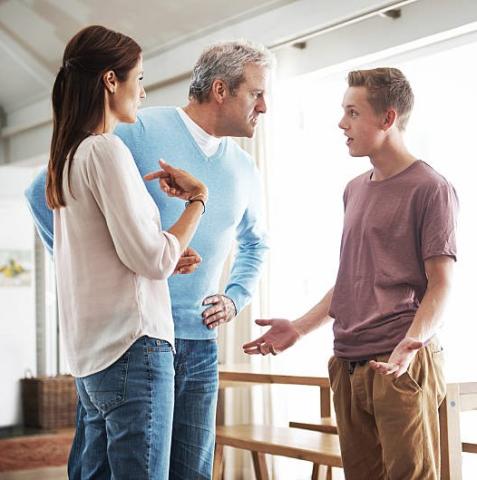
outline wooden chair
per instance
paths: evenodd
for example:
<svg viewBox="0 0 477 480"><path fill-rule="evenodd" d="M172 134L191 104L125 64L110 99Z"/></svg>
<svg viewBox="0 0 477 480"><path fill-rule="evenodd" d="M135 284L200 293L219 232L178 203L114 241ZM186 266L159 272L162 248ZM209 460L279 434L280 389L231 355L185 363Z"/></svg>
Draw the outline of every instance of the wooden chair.
<svg viewBox="0 0 477 480"><path fill-rule="evenodd" d="M337 428L336 423L334 419L330 417L322 417L319 424L310 423L294 422L289 422L289 427L294 428L302 429L319 432L333 434L337 435Z"/></svg>
<svg viewBox="0 0 477 480"><path fill-rule="evenodd" d="M265 454L278 455L309 461L313 463L312 480L319 480L321 472L327 480L332 480L332 472L331 467L342 467L338 436L331 434L284 427L276 427L268 425L237 425L233 426L217 426L213 480L220 480L222 475L223 447L228 446L251 451L255 474L257 480L269 480L265 459Z"/></svg>
<svg viewBox="0 0 477 480"><path fill-rule="evenodd" d="M460 412L464 411L477 410L477 383L472 383L456 383L448 384L446 397L440 408L439 413L441 436L441 480L462 480L462 452L477 453L477 444L471 443L463 443L461 439L460 422Z"/></svg>
<svg viewBox="0 0 477 480"><path fill-rule="evenodd" d="M332 434L337 431L331 419L331 393L329 381L326 377L320 377L304 375L290 375L277 373L249 371L247 367L240 366L219 370L221 388L243 385L272 384L305 385L320 387L320 410L322 430L300 427L310 425L291 421L290 427L277 427L270 425L223 425L224 416L223 407L223 401L219 403L213 476L213 480L218 480L222 479L223 455L224 446L247 450L251 452L255 474L257 480L269 480L265 459L265 454L278 455L309 461L313 463L311 480L319 480L322 473L327 480L332 480L332 467L342 467L338 437Z"/></svg>

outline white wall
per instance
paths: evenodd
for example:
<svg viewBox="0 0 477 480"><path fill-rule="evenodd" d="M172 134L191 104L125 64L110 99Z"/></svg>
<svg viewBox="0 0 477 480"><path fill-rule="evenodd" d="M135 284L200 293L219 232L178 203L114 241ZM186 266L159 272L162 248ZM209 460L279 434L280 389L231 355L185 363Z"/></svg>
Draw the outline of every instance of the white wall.
<svg viewBox="0 0 477 480"><path fill-rule="evenodd" d="M5 142L0 139L0 165L4 164L6 160L5 157Z"/></svg>
<svg viewBox="0 0 477 480"><path fill-rule="evenodd" d="M49 123L35 128L24 131L8 139L7 154L7 163L13 163L27 159L49 151L52 131L52 124Z"/></svg>
<svg viewBox="0 0 477 480"><path fill-rule="evenodd" d="M20 422L22 417L21 410L19 379L23 377L27 369L36 374L36 346L35 323L34 279L32 277L32 286L0 287L0 376L2 388L0 398L0 426L15 424ZM33 228L30 215L23 198L23 190L31 179L31 170L17 167L8 167L2 166L0 170L0 249L31 250L33 259Z"/></svg>
<svg viewBox="0 0 477 480"><path fill-rule="evenodd" d="M177 81L156 89L147 92L147 97L144 105L145 107L158 105L169 106L183 106L187 104L188 98L189 78Z"/></svg>

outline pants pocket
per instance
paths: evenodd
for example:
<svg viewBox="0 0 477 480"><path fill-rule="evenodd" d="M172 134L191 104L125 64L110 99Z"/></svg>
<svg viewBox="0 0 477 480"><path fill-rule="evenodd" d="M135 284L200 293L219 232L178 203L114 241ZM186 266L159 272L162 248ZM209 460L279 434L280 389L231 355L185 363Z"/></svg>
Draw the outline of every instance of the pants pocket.
<svg viewBox="0 0 477 480"><path fill-rule="evenodd" d="M149 353L156 352L172 352L172 346L168 341L161 339L156 339L148 338L147 346L147 350Z"/></svg>
<svg viewBox="0 0 477 480"><path fill-rule="evenodd" d="M80 379L82 382L92 404L104 415L113 408L116 407L125 401L127 392L126 390L128 367L129 365L130 351L127 351L122 357L110 366L99 372Z"/></svg>
<svg viewBox="0 0 477 480"><path fill-rule="evenodd" d="M340 372L343 369L340 369L340 360L333 355L328 362L328 371L331 390L336 393L338 388Z"/></svg>
<svg viewBox="0 0 477 480"><path fill-rule="evenodd" d="M445 358L443 347L439 345L435 346L433 345L430 349L430 370L429 374L433 375L436 388L436 394L437 404L440 405L444 399L446 394L446 384L444 372Z"/></svg>

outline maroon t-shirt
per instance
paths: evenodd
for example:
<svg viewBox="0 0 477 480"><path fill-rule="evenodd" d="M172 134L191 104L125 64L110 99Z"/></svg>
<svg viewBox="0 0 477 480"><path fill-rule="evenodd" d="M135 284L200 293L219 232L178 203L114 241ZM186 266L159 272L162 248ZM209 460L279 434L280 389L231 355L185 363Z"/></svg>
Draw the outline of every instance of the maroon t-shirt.
<svg viewBox="0 0 477 480"><path fill-rule="evenodd" d="M448 181L423 161L415 161L408 168L394 176L380 181L371 181L372 170L352 180L347 186L344 193L345 216L340 255L340 264L329 313L334 319L334 350L336 356L353 360L365 359L376 354L391 352L407 332L426 290L427 284L424 261L432 256L445 255L456 258L455 224L457 209L457 197L454 189Z"/></svg>

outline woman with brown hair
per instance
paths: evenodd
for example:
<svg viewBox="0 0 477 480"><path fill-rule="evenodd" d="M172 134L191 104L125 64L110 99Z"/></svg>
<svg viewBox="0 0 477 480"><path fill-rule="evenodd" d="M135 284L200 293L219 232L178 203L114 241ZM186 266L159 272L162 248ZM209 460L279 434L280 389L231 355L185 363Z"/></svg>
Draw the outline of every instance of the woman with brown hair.
<svg viewBox="0 0 477 480"><path fill-rule="evenodd" d="M138 106L144 97L141 49L131 38L100 26L90 26L81 31L68 42L52 93L54 121L46 191L48 206L54 210L54 258L57 278L61 335L70 369L75 378L81 404L85 408L84 437L72 447L81 449L81 478L107 479L166 479L168 475L174 388L173 353L173 325L167 279L174 271L180 256L192 238L205 207L208 191L204 184L188 174L162 162L161 187L168 195L188 200L188 207L168 231L162 231L159 211L147 191L129 151L119 138L112 133L118 122L135 123Z"/></svg>

